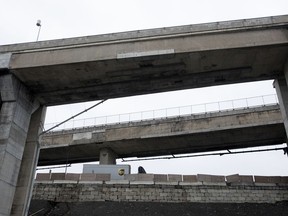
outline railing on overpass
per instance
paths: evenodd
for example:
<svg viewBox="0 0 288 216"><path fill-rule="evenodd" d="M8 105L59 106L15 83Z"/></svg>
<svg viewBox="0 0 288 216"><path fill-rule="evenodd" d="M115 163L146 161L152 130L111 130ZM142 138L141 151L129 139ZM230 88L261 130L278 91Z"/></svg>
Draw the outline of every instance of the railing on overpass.
<svg viewBox="0 0 288 216"><path fill-rule="evenodd" d="M75 119L65 123L54 129L54 130L62 130L67 129L106 125L124 123L135 122L147 120L166 118L181 116L210 113L240 109L243 109L269 105L278 104L278 99L276 94L267 95L254 97L231 100L216 102L207 103L184 106L175 107L153 110L120 114L112 115L81 119ZM60 123L45 123L45 129L49 129Z"/></svg>

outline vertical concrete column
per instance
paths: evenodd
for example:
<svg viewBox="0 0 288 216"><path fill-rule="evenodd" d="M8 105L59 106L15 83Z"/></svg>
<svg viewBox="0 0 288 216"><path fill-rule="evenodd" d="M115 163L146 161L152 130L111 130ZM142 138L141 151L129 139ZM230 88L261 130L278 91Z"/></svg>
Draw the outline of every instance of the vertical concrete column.
<svg viewBox="0 0 288 216"><path fill-rule="evenodd" d="M276 89L277 94L279 102L281 112L285 128L287 137L288 137L288 98L288 84L287 86L288 80L288 61L284 69L284 76L282 79L278 79L274 81L274 86Z"/></svg>
<svg viewBox="0 0 288 216"><path fill-rule="evenodd" d="M117 156L115 152L108 148L104 148L100 150L100 159L99 161L100 165L111 165L116 164L116 160Z"/></svg>
<svg viewBox="0 0 288 216"><path fill-rule="evenodd" d="M41 106L32 114L31 118L28 133L23 155L20 170L18 177L18 180L12 208L11 215L23 215L23 216L28 214L29 207L32 195L33 186L34 178L35 174L40 151L39 136L42 130L45 118L46 112L46 107Z"/></svg>
<svg viewBox="0 0 288 216"><path fill-rule="evenodd" d="M279 79L274 81L274 86L276 89L277 94L279 102L281 112L285 128L287 136L288 134L288 118L287 120L288 112L288 87L285 79Z"/></svg>
<svg viewBox="0 0 288 216"><path fill-rule="evenodd" d="M15 192L22 159L28 131L30 119L34 104L33 99L26 88L12 75L7 73L2 73L2 75L0 70L0 91L2 103L0 117L0 197L0 215L10 215Z"/></svg>

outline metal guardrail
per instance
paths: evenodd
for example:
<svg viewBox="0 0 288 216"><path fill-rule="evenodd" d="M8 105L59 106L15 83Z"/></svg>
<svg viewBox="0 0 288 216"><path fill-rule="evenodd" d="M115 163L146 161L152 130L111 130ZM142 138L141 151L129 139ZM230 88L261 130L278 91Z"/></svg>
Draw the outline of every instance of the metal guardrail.
<svg viewBox="0 0 288 216"><path fill-rule="evenodd" d="M158 119L165 118L190 115L201 114L241 109L263 106L269 105L278 104L278 99L276 94L269 95L231 100L192 105L176 107L145 111L112 115L81 119L75 119L65 123L54 129L57 130L62 130L67 129L87 127L114 124L134 122L146 120ZM45 123L45 129L51 128L59 123Z"/></svg>

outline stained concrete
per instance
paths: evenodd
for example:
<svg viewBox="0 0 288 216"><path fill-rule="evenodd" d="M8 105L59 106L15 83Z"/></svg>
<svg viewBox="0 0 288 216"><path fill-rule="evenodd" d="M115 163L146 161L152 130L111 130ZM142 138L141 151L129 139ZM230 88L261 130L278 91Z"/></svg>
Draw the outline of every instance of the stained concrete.
<svg viewBox="0 0 288 216"><path fill-rule="evenodd" d="M226 84L272 79L282 76L284 66L288 56L288 40L287 36L288 16L271 17L183 26L93 36L4 46L0 46L0 55L12 56L8 60L8 69L23 82L43 105L51 105L145 94Z"/></svg>
<svg viewBox="0 0 288 216"><path fill-rule="evenodd" d="M14 216L21 215L27 215L31 198L32 196L32 192L34 180L40 149L39 139L39 135L42 130L42 128L46 113L46 107L40 107L32 114L26 141L25 147L22 158L21 165L18 177L17 185L13 202L12 210L10 214Z"/></svg>
<svg viewBox="0 0 288 216"><path fill-rule="evenodd" d="M0 204L0 215L10 215L11 208L15 193L22 160L30 121L30 117L33 109L33 99L26 87L21 84L12 74L8 74L6 75L0 76L0 89L2 101L2 105L0 119L0 190L2 194Z"/></svg>
<svg viewBox="0 0 288 216"><path fill-rule="evenodd" d="M203 114L185 116L173 118L151 120L86 128L82 128L52 132L44 135L41 141L41 148L39 160L39 165L46 165L66 163L84 162L101 160L101 149L108 148L113 152L114 158L139 157L165 155L210 151L278 144L286 143L286 134L280 110L278 105L268 106Z"/></svg>
<svg viewBox="0 0 288 216"><path fill-rule="evenodd" d="M40 106L60 104L144 94L227 84L272 79L279 79L284 77L288 54L288 15L271 17L165 28L79 38L0 46L0 86L1 98L0 135L0 189L2 197L0 204L0 214L9 215L11 210L18 179L27 137L31 115ZM121 155L121 149L127 145L131 147L135 140L142 140L137 146L136 156L145 156L167 154L167 150L163 150L163 145L167 142L162 137L155 138L155 134L151 133L151 128L147 127L142 133L136 131L139 137L132 137L127 141L116 142L117 138L110 136L111 140L103 142L96 142L94 146L111 148L117 155ZM259 140L245 140L246 144L268 145L277 142L283 142L283 125L277 123L268 125L264 123L263 128L252 127L254 134L258 134ZM169 153L180 153L187 150L191 151L191 146L182 145L191 142L183 133L181 123L170 128L176 137L180 138L173 141L181 144L177 149L167 141ZM193 143L199 143L208 136L218 137L217 144L222 143L224 136L207 130L207 134L203 133ZM233 147L242 146L243 131L239 128L231 134L241 141L233 143ZM96 152L91 151L89 143L83 151L86 157L88 150L94 154L84 160L97 160ZM211 150L211 145L203 143L193 151L203 151L203 145L205 150ZM52 163L54 155L50 155L47 160L42 158L42 163ZM154 147L146 149L146 142L150 138ZM115 134L121 135L126 129L114 129ZM64 158L56 154L56 163L62 162L58 158ZM83 161L83 158L77 158L73 161ZM277 132L279 138L273 139ZM153 148L159 144L161 149ZM122 153L123 158L130 155ZM231 131L228 126L226 133ZM268 133L263 132L264 127Z"/></svg>

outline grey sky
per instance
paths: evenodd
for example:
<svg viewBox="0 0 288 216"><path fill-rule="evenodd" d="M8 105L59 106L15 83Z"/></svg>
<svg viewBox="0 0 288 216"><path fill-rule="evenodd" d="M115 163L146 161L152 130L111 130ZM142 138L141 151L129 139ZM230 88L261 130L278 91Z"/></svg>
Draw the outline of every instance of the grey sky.
<svg viewBox="0 0 288 216"><path fill-rule="evenodd" d="M243 0L239 1L219 0L203 0L199 1L185 0L172 1L164 0L110 0L100 1L84 0L80 1L72 0L52 0L48 1L30 0L0 0L1 9L0 18L0 45L36 41L38 29L36 25L36 20L41 19L42 25L40 40L48 40L116 32L201 23L269 16L288 14L288 0ZM232 156L220 156L174 160L166 160L146 162L131 163L133 172L135 172L138 165L143 165L148 172L159 173L170 173L193 174L201 173L220 174L232 174L236 173L245 174L272 175L288 175L287 163L288 159L282 152L271 152ZM165 94L155 94L151 96L133 97L116 100L110 100L82 117L88 117L162 108L226 100L245 97L249 97L276 93L272 87L272 80L267 82L225 86L173 92ZM52 108L48 110L47 118L48 122L60 121L88 107L92 102L78 105L71 105L60 108ZM67 171L81 171L82 167L75 165Z"/></svg>

